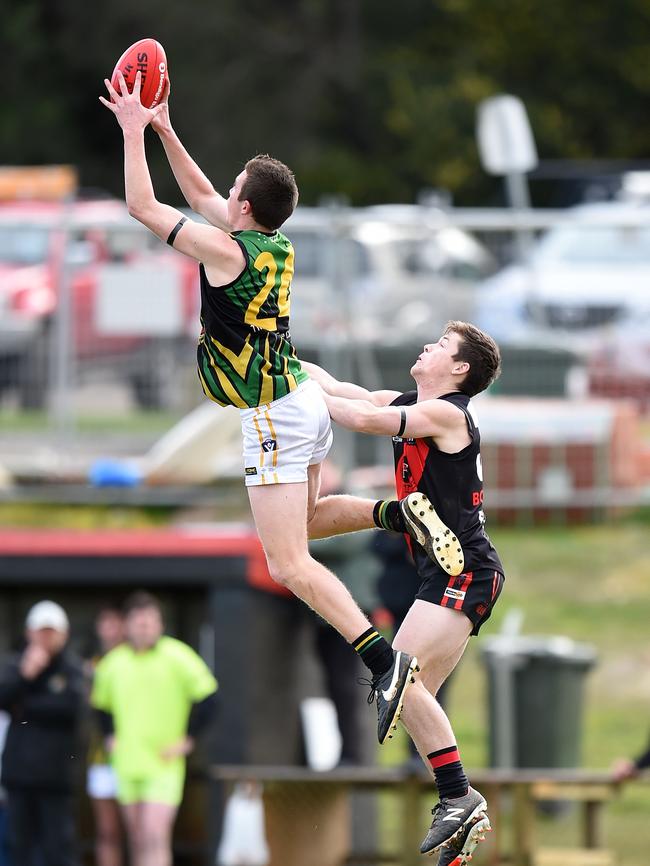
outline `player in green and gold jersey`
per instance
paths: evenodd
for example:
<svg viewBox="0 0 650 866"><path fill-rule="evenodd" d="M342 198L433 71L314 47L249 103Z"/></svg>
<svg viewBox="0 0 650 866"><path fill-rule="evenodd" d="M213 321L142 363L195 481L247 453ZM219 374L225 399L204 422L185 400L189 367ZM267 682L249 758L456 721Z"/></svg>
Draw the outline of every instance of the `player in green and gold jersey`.
<svg viewBox="0 0 650 866"><path fill-rule="evenodd" d="M215 292L209 281L203 264L200 265L202 330L198 350L198 372L206 396L223 405L232 404L240 408L254 407L272 402L287 395L308 378L301 367L289 336L289 293L293 269L294 253L290 242L278 231L268 233L247 230L230 233L240 247L247 265L237 279Z"/></svg>
<svg viewBox="0 0 650 866"><path fill-rule="evenodd" d="M399 718L405 692L417 668L417 660L404 651L395 652L370 624L340 580L308 554L307 523L315 511L320 482L320 466L330 448L332 436L328 411L319 386L304 373L289 337L289 315L293 254L291 244L278 230L295 208L299 193L292 173L284 164L266 155L250 159L236 178L227 199L220 195L188 154L170 124L167 96L155 110L145 109L139 100L140 73L131 95L119 75L119 93L105 80L111 100L99 98L116 117L124 136L126 198L130 213L160 238L200 263L202 333L198 350L199 373L205 393L219 403L236 405L241 411L245 480L258 533L263 545L271 575L313 608L350 642L373 674L373 689L378 701L379 739L382 743ZM156 200L145 155L144 130L149 123L158 132L173 172L190 207L209 222L204 226Z"/></svg>

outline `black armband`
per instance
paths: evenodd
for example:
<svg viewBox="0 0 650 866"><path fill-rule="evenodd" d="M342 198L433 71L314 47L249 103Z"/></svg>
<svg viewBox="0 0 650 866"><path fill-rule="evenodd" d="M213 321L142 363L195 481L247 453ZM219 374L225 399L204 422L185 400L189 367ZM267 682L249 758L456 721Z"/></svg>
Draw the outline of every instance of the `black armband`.
<svg viewBox="0 0 650 866"><path fill-rule="evenodd" d="M177 235L180 230L186 221L187 221L187 217L182 217L171 231L167 239L166 243L173 247L174 242Z"/></svg>
<svg viewBox="0 0 650 866"><path fill-rule="evenodd" d="M396 436L401 437L404 433L407 421L406 415L406 411L404 407L400 407L401 422Z"/></svg>
<svg viewBox="0 0 650 866"><path fill-rule="evenodd" d="M102 735L105 738L114 734L114 723L112 714L102 710L96 709L95 712L95 716Z"/></svg>

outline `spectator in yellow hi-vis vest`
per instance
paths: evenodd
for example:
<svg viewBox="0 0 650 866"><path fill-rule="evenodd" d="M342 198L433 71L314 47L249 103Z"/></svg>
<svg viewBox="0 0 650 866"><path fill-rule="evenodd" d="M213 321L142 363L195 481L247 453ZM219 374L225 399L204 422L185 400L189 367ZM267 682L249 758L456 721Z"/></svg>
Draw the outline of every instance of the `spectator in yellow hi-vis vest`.
<svg viewBox="0 0 650 866"><path fill-rule="evenodd" d="M123 809L133 866L172 866L171 839L173 825L183 792L186 756L192 751L195 737L211 718L215 708L217 683L204 661L186 644L163 634L163 619L159 602L148 593L137 592L125 604L125 642L107 654L97 665L91 700L98 714L113 760L117 781L117 798Z"/></svg>

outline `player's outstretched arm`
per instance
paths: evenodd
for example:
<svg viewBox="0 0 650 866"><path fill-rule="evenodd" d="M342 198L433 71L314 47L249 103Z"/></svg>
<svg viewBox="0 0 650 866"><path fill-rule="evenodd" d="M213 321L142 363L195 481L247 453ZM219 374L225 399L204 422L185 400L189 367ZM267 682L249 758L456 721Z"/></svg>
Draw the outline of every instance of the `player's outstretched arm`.
<svg viewBox="0 0 650 866"><path fill-rule="evenodd" d="M365 399L352 399L331 395L325 392L325 400L332 419L343 426L354 431L378 435L401 435L417 438L433 437L437 439L457 430L465 430L466 423L464 414L456 407L444 401L432 399L406 407L385 405L378 406Z"/></svg>
<svg viewBox="0 0 650 866"><path fill-rule="evenodd" d="M311 378L318 383L327 394L350 399L358 399L368 401L377 406L386 406L399 396L399 392L387 390L376 391L372 392L354 383L342 382L338 380L318 365L301 360L301 365Z"/></svg>
<svg viewBox="0 0 650 866"><path fill-rule="evenodd" d="M151 125L159 136L170 166L181 191L189 206L213 225L225 231L230 231L232 227L228 224L226 199L214 189L213 185L187 151L173 128L170 120L169 103L170 85L168 81L160 103L160 110L152 120Z"/></svg>

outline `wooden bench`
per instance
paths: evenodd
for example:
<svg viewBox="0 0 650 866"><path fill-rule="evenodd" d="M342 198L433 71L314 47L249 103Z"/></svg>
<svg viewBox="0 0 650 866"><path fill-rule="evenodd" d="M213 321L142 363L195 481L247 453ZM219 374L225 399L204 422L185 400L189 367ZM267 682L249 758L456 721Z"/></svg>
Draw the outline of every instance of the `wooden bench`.
<svg viewBox="0 0 650 866"><path fill-rule="evenodd" d="M239 782L254 781L263 785L268 838L273 866L351 866L356 863L389 863L411 866L424 863L418 849L423 835L424 794L435 803L434 785L424 770L420 774L401 767L344 767L321 773L298 767L219 765L210 768L210 777L230 787ZM487 798L493 831L480 849L483 862L495 866L506 863L515 866L614 866L614 855L602 847L602 808L615 794L617 788L608 773L578 770L525 769L513 770L480 769L469 772L472 782ZM350 839L349 794L358 791L391 791L400 801L399 850L387 854L376 850L351 854ZM581 847L540 848L536 836L537 805L547 801L573 801L581 806Z"/></svg>

